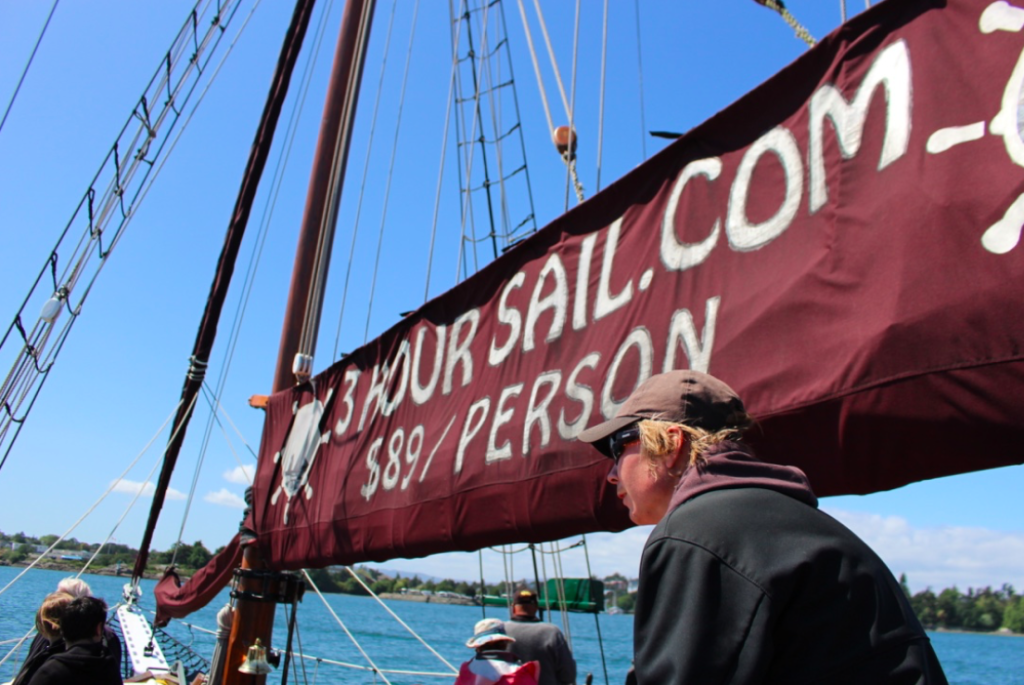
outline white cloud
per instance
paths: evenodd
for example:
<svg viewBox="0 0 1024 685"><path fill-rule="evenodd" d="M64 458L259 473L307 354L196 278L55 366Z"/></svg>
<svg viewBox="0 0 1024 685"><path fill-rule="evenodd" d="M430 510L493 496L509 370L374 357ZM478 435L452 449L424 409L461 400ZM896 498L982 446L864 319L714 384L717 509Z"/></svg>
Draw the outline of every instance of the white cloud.
<svg viewBox="0 0 1024 685"><path fill-rule="evenodd" d="M230 471L224 472L223 477L230 483L248 486L252 484L254 477L255 469L255 465L245 465L236 467Z"/></svg>
<svg viewBox="0 0 1024 685"><path fill-rule="evenodd" d="M834 510L826 511L852 530L874 549L897 577L905 572L912 591L916 592L930 586L935 592L955 585L964 592L968 587L998 587L1008 582L1018 589L1024 588L1024 533L997 531L981 528L950 526L934 528L914 528L902 517Z"/></svg>
<svg viewBox="0 0 1024 685"><path fill-rule="evenodd" d="M218 490L220 491L207 493L204 497L204 501L217 505L231 508L244 509L246 505L243 498L231 492L225 488Z"/></svg>
<svg viewBox="0 0 1024 685"><path fill-rule="evenodd" d="M140 482L122 479L113 483L113 491L133 495L137 494L141 491L142 496L151 497L155 494L155 486L150 482ZM165 500L182 500L186 499L186 495L172 488L168 488L165 495Z"/></svg>

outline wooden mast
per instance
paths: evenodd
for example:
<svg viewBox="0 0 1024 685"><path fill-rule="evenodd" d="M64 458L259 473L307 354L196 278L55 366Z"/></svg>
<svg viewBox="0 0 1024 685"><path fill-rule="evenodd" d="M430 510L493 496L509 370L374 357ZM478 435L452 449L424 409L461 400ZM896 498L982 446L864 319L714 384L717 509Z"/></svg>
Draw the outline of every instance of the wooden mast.
<svg viewBox="0 0 1024 685"><path fill-rule="evenodd" d="M320 258L321 278L325 279L342 188L364 61L375 0L347 0L341 24L335 55L297 248L273 385L274 393L291 387L297 382L292 370L293 361L300 351L313 355L324 291L317 287L311 298L310 286ZM241 674L239 670L248 649L258 638L264 646L270 646L276 603L254 599L277 592L273 582L267 585L267 578L245 574L267 570L267 566L255 544L246 544L244 551L234 621L228 641L224 678L225 685L265 684L266 676ZM312 340L306 340L305 350L300 350L300 337L307 317L314 317ZM323 245L321 255L317 254L317 244Z"/></svg>

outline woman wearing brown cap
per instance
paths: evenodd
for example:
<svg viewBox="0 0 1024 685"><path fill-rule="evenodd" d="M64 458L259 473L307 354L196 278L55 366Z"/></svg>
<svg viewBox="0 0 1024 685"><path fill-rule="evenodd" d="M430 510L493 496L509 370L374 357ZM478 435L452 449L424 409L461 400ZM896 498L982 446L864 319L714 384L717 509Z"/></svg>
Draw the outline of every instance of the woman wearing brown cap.
<svg viewBox="0 0 1024 685"><path fill-rule="evenodd" d="M657 524L644 548L635 614L635 670L639 685L677 683L747 683L942 684L947 682L926 635L897 581L876 554L856 535L817 508L817 499L800 469L759 461L741 437L752 422L737 394L722 381L696 371L672 371L649 378L636 389L612 419L579 435L615 462L607 476L637 524Z"/></svg>

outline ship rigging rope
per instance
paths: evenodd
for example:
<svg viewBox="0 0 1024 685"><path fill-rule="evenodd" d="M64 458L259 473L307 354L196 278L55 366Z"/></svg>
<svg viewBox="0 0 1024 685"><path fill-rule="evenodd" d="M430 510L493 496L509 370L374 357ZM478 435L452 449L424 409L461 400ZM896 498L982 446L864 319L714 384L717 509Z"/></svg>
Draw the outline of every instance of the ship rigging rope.
<svg viewBox="0 0 1024 685"><path fill-rule="evenodd" d="M362 74L365 61L365 47L369 42L369 32L373 11L361 11L353 44L365 46L353 55L349 79L342 99L345 104L337 130L327 184L327 198L322 210L314 257L313 270L310 281L296 357L303 355L307 357L311 366L322 315L323 299L330 262L330 255L335 239L337 222L340 210L345 169L350 155L351 129L355 124L355 112L350 101L358 91L358 84L351 80L352 75ZM304 380L305 373L297 374L297 380ZM312 367L307 371L312 374Z"/></svg>
<svg viewBox="0 0 1024 685"><path fill-rule="evenodd" d="M530 31L523 0L518 0L518 5L526 39L528 48L538 85L538 89L547 121L549 131L553 131L555 127L553 121L550 111L550 107L546 95L546 90L543 85L543 79L533 42L531 30Z"/></svg>
<svg viewBox="0 0 1024 685"><path fill-rule="evenodd" d="M307 571L303 568L302 573L306 581L313 589L321 600L324 606L332 616L353 644L363 657L370 665L375 674L379 674L384 682L391 685L386 676L383 675L372 659L365 651L349 630L341 619L330 605Z"/></svg>
<svg viewBox="0 0 1024 685"><path fill-rule="evenodd" d="M464 196L461 201L460 232L460 246L455 277L456 282L461 281L461 275L465 273L464 266L468 266L468 258L464 265L463 258L466 250L465 246L467 241L475 247L472 253L474 272L479 269L475 246L477 242L474 217L472 212L473 206L471 199L471 182L475 160L476 146L468 143L465 147L464 160L460 160L460 188L462 164L465 164L466 178L466 186ZM473 109L472 125L468 137L465 131L465 117L458 118L463 129L457 128L457 133L463 141L471 142L476 140L477 125L481 123L479 116L480 87L475 87L472 99ZM479 66L472 64L474 56L471 43L468 58L474 76L482 70L487 50L481 45ZM485 3L482 13L481 25L483 30L481 40L485 40L490 5ZM471 41L472 35L469 30L470 26L471 12L467 9L465 16L467 27L467 38ZM470 228L471 238L466 237L467 224ZM459 94L462 92L460 79L459 84ZM469 7L465 1L462 6Z"/></svg>
<svg viewBox="0 0 1024 685"><path fill-rule="evenodd" d="M642 48L640 14L639 0L634 0L635 20L637 39L636 43L637 47L638 80L640 113L640 132L642 155L643 160L647 160L646 140L645 105L643 81L642 52Z"/></svg>
<svg viewBox="0 0 1024 685"><path fill-rule="evenodd" d="M398 144L411 61L413 44L416 32L419 4L417 0L414 5L404 68L396 118L394 135L383 200L376 252L369 293L366 322L364 330L364 345L369 339L370 327L373 310L375 289L378 275L391 188L398 148Z"/></svg>
<svg viewBox="0 0 1024 685"><path fill-rule="evenodd" d="M258 456L220 401L237 347L240 332L251 296L273 214L283 181L284 173L291 155L301 113L308 96L312 74L327 25L327 19L334 0L330 0L322 9L318 22L316 47L307 57L300 94L292 104L285 144L278 155L270 191L264 205L259 227L242 285L242 294L237 305L228 338L228 345L215 390L205 382L200 386L212 411L208 416L188 503L183 514L172 563L175 559L183 537L197 480L208 449L214 422L219 427L243 475L251 486L252 479L219 418L218 411L222 412L236 434L254 459ZM246 23L252 15L251 11Z"/></svg>
<svg viewBox="0 0 1024 685"><path fill-rule="evenodd" d="M458 674L458 669L454 666L432 647L407 624L389 607L383 602L380 598L360 576L354 570L351 566L346 566L345 569L369 594L383 608L404 628L435 656L451 670L453 674Z"/></svg>
<svg viewBox="0 0 1024 685"><path fill-rule="evenodd" d="M362 209L366 191L366 186L381 100L384 90L384 80L396 14L396 3L393 2L384 43L373 111L370 121L370 125L360 182L360 189L357 200L354 218L352 222L353 230L341 299L334 354L332 358L332 363L337 355L337 347L341 334L347 302L352 270L354 265L357 239L361 222ZM311 325L307 321L307 328Z"/></svg>
<svg viewBox="0 0 1024 685"><path fill-rule="evenodd" d="M203 387L208 402L214 415L213 419L216 421L222 432L228 445L235 457L236 463L244 467L242 461L234 447L229 435L220 420L216 415L218 412L223 413L224 417L250 454L254 460L258 458L258 454L249 443L233 421L224 406L220 401L219 397L214 394L206 383Z"/></svg>
<svg viewBox="0 0 1024 685"><path fill-rule="evenodd" d="M464 269L463 257L466 251L465 245L467 240L475 246L477 241L472 212L471 191L471 183L476 146L471 144L465 146L464 159L460 159L458 167L461 190L462 186L461 176L464 163L466 174L466 187L460 203L460 244L456 266L455 283L460 282ZM459 109L456 109L457 124L456 131L461 140L469 142L475 141L478 119L480 89L476 87L472 99L474 114L472 118L472 126L467 137L465 130L465 117L458 117ZM486 55L486 50L480 49L480 67L471 66L474 76L481 68ZM490 4L485 4L483 11L482 27L487 27ZM470 25L471 12L467 9L464 16L468 28ZM475 248L472 254L474 261L474 271L479 269ZM470 226L472 237L467 239L466 234L467 223ZM462 102L466 100L459 97L462 91L460 79L457 98ZM467 59L472 60L474 56L472 47ZM471 41L471 32L467 29L467 38ZM468 7L465 1L459 7Z"/></svg>
<svg viewBox="0 0 1024 685"><path fill-rule="evenodd" d="M206 68L240 4L222 0L216 6L217 15L201 39L196 33L196 27L209 10L212 0L199 0L154 75L68 223L63 230L10 327L0 341L1 349L16 328L25 343L0 390L0 449L13 422L19 424L0 459L2 468L41 389L110 254L116 246L224 65L261 1L256 1L168 147L168 141L199 82L208 73ZM23 315L48 270L52 276L54 293L43 308L56 304L52 319L38 318L29 334L22 327ZM56 276L60 248L83 209L87 212L85 230L71 254L61 277ZM87 264L94 256L99 259L90 278L85 281L77 303L72 307L71 298L84 276ZM62 309L70 312L51 349L43 353ZM104 250L104 236L107 225L118 212L122 216ZM165 119L170 119L166 137L157 139ZM96 186L107 182L107 188L97 201ZM121 147L132 152L130 159L121 157ZM16 416L31 394L31 399L22 416ZM162 108L152 113L148 107L158 101ZM136 118L140 122L133 134L130 129ZM204 61L200 58L208 47L210 53ZM100 181L105 173L111 176L109 181ZM185 64L181 73L175 71L181 63ZM155 140L158 145L149 158ZM138 174L137 186L131 185Z"/></svg>
<svg viewBox="0 0 1024 685"><path fill-rule="evenodd" d="M585 198L582 184L579 180L576 167L575 138L575 105L579 40L579 32L581 9L580 0L577 0L575 14L573 38L573 57L571 75L571 101L568 111L570 143L562 156L567 168L566 183L566 192L564 208L567 212L569 208L569 189L571 185L575 191L578 202L582 203Z"/></svg>
<svg viewBox="0 0 1024 685"><path fill-rule="evenodd" d="M431 234L426 265L426 273L423 303L429 300L430 282L432 273L433 257L437 232L443 176L446 159L447 145L451 119L455 81L458 65L457 44L461 29L461 21L455 30L452 54L452 64L449 81L449 87L446 103L445 124L443 133L438 173L431 226ZM451 15L451 0L449 0L449 10Z"/></svg>
<svg viewBox="0 0 1024 685"><path fill-rule="evenodd" d="M601 657L602 666L605 678L605 683L609 682L606 658L598 616L595 610L594 617L595 625ZM586 541L586 537L584 533L581 537L585 555L585 561L587 569L587 578L593 578L593 574L589 557L589 550Z"/></svg>
<svg viewBox="0 0 1024 685"><path fill-rule="evenodd" d="M499 189L499 211L501 231L495 226L492 214L490 236L494 250L494 258L498 257L497 238L502 238L503 247L508 246L510 234L507 228L512 222L508 209L504 153L504 140L503 125L499 117L501 110L500 98L502 85L500 71L496 79L492 69L493 59L481 60L481 76L483 92L487 93L487 99L491 122L491 130L495 133L493 141L497 168L497 182ZM485 32L481 37L481 52L491 57L499 52L506 41L499 38L492 52L488 40L489 34ZM494 25L503 24L503 14L497 14ZM489 193L491 183L485 173L485 181L488 185L484 191Z"/></svg>
<svg viewBox="0 0 1024 685"><path fill-rule="evenodd" d="M573 102L567 100L556 57L554 53L544 17L538 1L534 0L534 5L558 88L569 124L569 132L570 140L576 136L573 126L574 119L576 64L578 49L578 37L581 3L577 0L574 27L572 82ZM546 91L524 5L522 0L518 0L521 18L538 85L539 92L547 120L549 132L553 133L555 129L546 95ZM567 168L567 195L570 181L579 202L584 200L583 187L579 180L576 168L574 151L571 144L568 149L562 156ZM568 209L568 194L565 205Z"/></svg>
<svg viewBox="0 0 1024 685"><path fill-rule="evenodd" d="M23 84L28 72L52 18L59 4L59 0L55 0L49 13L20 77L6 109L0 122L0 131L1 131L8 117Z"/></svg>
<svg viewBox="0 0 1024 685"><path fill-rule="evenodd" d="M161 426L159 430L155 433L123 472L115 479L111 483L101 496L87 509L85 513L52 544L19 574L5 585L0 591L0 597L30 570L34 567L61 542L70 534L96 509L135 466L161 434L166 426L174 417L181 402L179 401L175 408Z"/></svg>
<svg viewBox="0 0 1024 685"><path fill-rule="evenodd" d="M576 548L584 544L584 542L580 541L564 547L556 548L552 542L552 550L548 551L539 548L535 548L543 554L556 554ZM502 548L494 547L487 548L498 553L517 554L529 550L531 546L527 545L516 549L508 550L502 549L506 546L504 546Z"/></svg>
<svg viewBox="0 0 1024 685"><path fill-rule="evenodd" d="M497 239L499 235L507 246L508 238L505 228L511 223L506 200L507 194L505 180L502 125L498 117L501 107L500 101L501 75L495 78L492 66L494 62L491 58L500 51L504 41L499 37L492 52L491 45L491 34L485 30L480 37L480 47L481 57L477 91L481 94L486 93L487 107L490 114L490 125L494 135L493 143L496 161L499 204L498 214L501 232L495 224L493 201L490 192L494 182L490 179L487 159L482 149L481 154L484 173L483 186L488 202L488 211L490 231L481 241L490 238L492 245L492 254L496 259L499 255ZM483 121L481 121L481 148L486 144ZM501 14L495 14L494 22L496 27L501 24ZM485 11L485 18L491 14L489 5ZM478 107L475 115L483 117ZM490 20L486 19L485 28Z"/></svg>
<svg viewBox="0 0 1024 685"><path fill-rule="evenodd" d="M388 685L392 685L384 673L421 675L428 676L450 678L458 672L451 664L438 655L441 660L453 670L448 673L424 672L418 672L384 669L379 668L369 655L365 651L326 599L307 571L303 568L302 573L306 581L313 589L321 600L324 606L332 616L370 666L366 667L318 658L316 660L320 662L343 666L351 668L370 670L380 677ZM406 627L416 638L421 639L407 626ZM371 590L371 595L376 597Z"/></svg>
<svg viewBox="0 0 1024 685"><path fill-rule="evenodd" d="M307 56L299 95L293 101L283 148L279 152L269 192L264 205L259 228L242 286L242 295L233 320L225 359L213 396L216 404L224 414L251 454L256 454L237 428L220 401L237 346L241 327L251 296L273 214L276 207L288 162L291 158L301 113L307 100L313 72L328 23L327 19L335 0L329 0L322 8L317 24L317 35L314 46ZM208 438L204 442L204 451ZM207 433L210 427L208 422Z"/></svg>
<svg viewBox="0 0 1024 685"><path fill-rule="evenodd" d="M603 5L602 34L601 63L599 89L598 124L596 162L596 191L599 192L601 187L601 170L603 151L603 139L605 104L606 71L607 57L608 23L608 15L609 5L608 0L604 0Z"/></svg>
<svg viewBox="0 0 1024 685"><path fill-rule="evenodd" d="M469 8L467 2L460 2L458 15L450 2L451 21L461 29L465 23L467 47L464 58L459 56L461 41L456 33L453 46L456 93L455 125L459 141L457 148L461 154L457 168L459 187L463 197L460 201L460 226L461 234L456 275L457 282L480 267L479 245L487 241L491 243L494 259L516 241L515 232L535 219L524 140L519 119L519 110L503 5L499 2L480 2L478 7ZM507 181L521 172L525 177L525 188L530 208L528 216L517 224L513 224L509 210ZM480 190L486 198L486 215L490 230L481 235L477 235L473 197ZM518 135L523 162L506 174L506 137ZM462 64L467 64L471 78L472 96L462 97ZM492 180L488 155L489 145L494 147L497 173ZM506 107L514 112L514 121L507 126L501 120ZM481 167L479 183L474 178L474 168L478 147ZM511 90L511 104L504 106L502 98L506 88ZM508 77L503 72L501 54L508 55ZM480 27L479 45L474 44L472 28ZM488 123L485 127L484 103L489 111ZM488 126L494 131L493 138L484 133ZM496 200L492 191L498 189Z"/></svg>
<svg viewBox="0 0 1024 685"><path fill-rule="evenodd" d="M545 42L547 50L558 88L566 115L567 119L572 120L572 109L567 99L564 86L561 77L560 72L547 28L543 13L538 0L534 0L534 6ZM577 11L579 8L579 4L577 0ZM539 85L542 85L539 79L538 80Z"/></svg>
<svg viewBox="0 0 1024 685"><path fill-rule="evenodd" d="M28 572L33 568L75 530L80 523L85 520L135 466L141 458L149 449L174 417L181 402L179 401L160 428L152 437L121 475L113 481L105 493L95 502L93 506L28 566L5 586L0 591L1 596ZM144 486L138 488L134 497L108 537L99 547L83 568L76 576L77 578L85 571L116 531L143 491ZM35 630L34 626L30 627L27 633L21 638L16 640L17 644L0 659L0 667L18 651L20 647ZM148 482L160 463L158 459L144 482Z"/></svg>
<svg viewBox="0 0 1024 685"><path fill-rule="evenodd" d="M0 667L5 663L20 650L21 646L37 631L33 625L25 635L20 638L16 638L4 642L0 644L8 644L12 642L16 643L0 660Z"/></svg>
<svg viewBox="0 0 1024 685"><path fill-rule="evenodd" d="M341 661L318 657L297 653L293 653L294 657L300 658L305 661L316 661L318 670L319 664L327 664L355 670L372 672L376 674L387 674L407 676L421 676L439 678L452 679L452 673L445 673L425 671L418 671L399 669L377 669L370 667ZM316 671L314 671L314 684L316 681Z"/></svg>
<svg viewBox="0 0 1024 685"><path fill-rule="evenodd" d="M482 614L482 618L486 618L486 603L485 598L487 591L484 575L483 560L483 551L481 548L478 552L478 562L480 578L480 595L481 599L480 604Z"/></svg>
<svg viewBox="0 0 1024 685"><path fill-rule="evenodd" d="M306 654L301 646L300 632L296 623L296 638L299 644L299 649L292 653L293 657L306 661L316 662L318 668L320 663L356 670L374 671L374 668ZM394 669L382 669L383 672L400 675L411 675L450 678L452 674L426 671L417 671ZM218 632L177 618L173 621L190 630L212 636L216 636ZM0 645L21 641L20 637L0 642ZM156 613L153 609L142 609L151 616L155 617ZM316 671L315 669L313 682L316 682Z"/></svg>
<svg viewBox="0 0 1024 685"><path fill-rule="evenodd" d="M208 417L205 435L193 475L192 481L183 514L176 542L172 556L171 565L175 563L184 535L186 525L202 468L207 452L212 433L212 427L214 423L219 427L227 445L240 469L243 476L251 487L253 479L239 455L232 441L219 417L219 412L222 412L242 442L249 451L253 459L258 459L257 455L233 422L219 399L219 394L215 394L210 388L208 384L204 382L200 388L211 410ZM226 364L230 365L230 354Z"/></svg>
<svg viewBox="0 0 1024 685"><path fill-rule="evenodd" d="M131 511L139 498L145 490L145 485L151 482L154 474L161 464L161 460L156 460L152 468L141 485L135 489L135 493L128 505L107 536L74 577L78 578L89 568L108 542L112 539L124 520Z"/></svg>
<svg viewBox="0 0 1024 685"><path fill-rule="evenodd" d="M208 422L202 448L199 453L192 475L192 479L186 500L177 539L173 549L171 563L172 567L176 562L178 553L181 548L181 544L186 524L188 519L198 483L207 452L207 448L211 433L211 421L216 419L216 410L211 411L211 418ZM210 392L204 382L200 387L204 394ZM207 402L211 404L208 396L206 396Z"/></svg>
<svg viewBox="0 0 1024 685"><path fill-rule="evenodd" d="M775 0L754 0L777 12L783 19L794 31L796 36L803 41L810 47L814 47L816 41L806 28L800 24L790 12L784 7L782 3Z"/></svg>
<svg viewBox="0 0 1024 685"><path fill-rule="evenodd" d="M553 554L552 562L554 574L556 597L556 601L560 611L563 628L570 649L572 649L572 640L571 627L569 623L565 589L563 568L561 562L561 554ZM549 589L549 579L545 557L541 555L541 572L543 580L543 592L546 603L550 612L551 600ZM543 549L543 543L539 546Z"/></svg>

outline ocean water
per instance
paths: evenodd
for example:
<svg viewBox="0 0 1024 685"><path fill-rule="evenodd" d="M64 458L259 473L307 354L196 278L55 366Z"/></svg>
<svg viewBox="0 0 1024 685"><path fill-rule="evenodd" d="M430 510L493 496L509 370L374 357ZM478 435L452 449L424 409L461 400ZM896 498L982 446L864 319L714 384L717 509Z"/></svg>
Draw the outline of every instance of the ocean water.
<svg viewBox="0 0 1024 685"><path fill-rule="evenodd" d="M367 655L394 685L452 683L455 673L371 598L327 594L326 602L309 590L300 606L295 648L315 657L291 666L290 682L383 684L386 680L369 669L367 659L344 632L331 612L338 616ZM955 685L1024 685L1024 636L934 633L930 636L950 682ZM629 665L632 646L632 616L584 615L569 615L569 633L580 671L579 684L584 682L585 673L593 673L595 684L622 685ZM483 616L481 608L393 601L386 605L455 669L471 654L463 643L471 635L473 624ZM0 659L7 657L14 643L31 629L35 610L42 599L66 573L33 570L0 596ZM174 622L168 631L209 659L213 649L213 636ZM96 594L113 606L119 599L124 578L84 575ZM213 629L217 610L227 602L227 590L212 605L190 617L188 622L205 629ZM27 643L0 666L0 683L12 679L27 647ZM285 645L287 620L280 607L275 622L274 645L280 649ZM0 588L6 586L22 569L0 567ZM143 581L143 608L152 608L152 581ZM486 615L503 618L503 610L489 608ZM271 675L267 682L280 682L280 676ZM336 665L330 661L343 662L359 668Z"/></svg>

